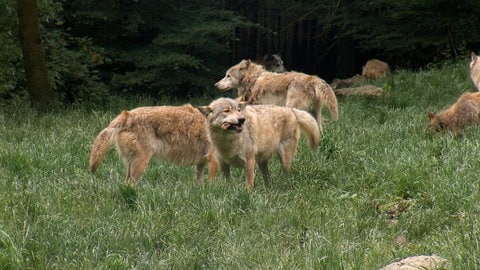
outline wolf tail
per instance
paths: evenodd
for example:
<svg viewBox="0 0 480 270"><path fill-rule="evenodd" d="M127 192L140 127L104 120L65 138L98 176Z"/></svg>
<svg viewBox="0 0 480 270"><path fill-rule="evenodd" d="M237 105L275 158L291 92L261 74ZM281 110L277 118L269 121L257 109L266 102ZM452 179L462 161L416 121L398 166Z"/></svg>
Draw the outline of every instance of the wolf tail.
<svg viewBox="0 0 480 270"><path fill-rule="evenodd" d="M320 79L319 78L320 82L316 83L315 86L316 95L319 101L319 109L324 108L322 107L327 107L333 120L336 121L338 120L339 116L338 108L338 104L336 96L331 86L324 81Z"/></svg>
<svg viewBox="0 0 480 270"><path fill-rule="evenodd" d="M113 144L116 140L118 133L125 124L128 117L128 111L124 111L119 115L111 122L109 126L102 130L97 136L92 146L89 161L89 167L91 172L94 173L99 166L108 151Z"/></svg>
<svg viewBox="0 0 480 270"><path fill-rule="evenodd" d="M316 149L318 146L320 141L321 125L321 124L316 121L310 114L305 111L296 109L292 109L295 114L301 130L302 130L307 137L311 149Z"/></svg>

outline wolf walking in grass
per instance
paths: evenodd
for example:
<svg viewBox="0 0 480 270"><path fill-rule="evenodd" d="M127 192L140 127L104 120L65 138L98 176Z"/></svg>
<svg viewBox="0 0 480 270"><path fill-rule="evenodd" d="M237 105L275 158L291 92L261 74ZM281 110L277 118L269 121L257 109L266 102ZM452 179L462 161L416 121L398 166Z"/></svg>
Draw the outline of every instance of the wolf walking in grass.
<svg viewBox="0 0 480 270"><path fill-rule="evenodd" d="M478 56L473 52L471 53L470 72L470 76L473 83L477 91L480 91L480 61Z"/></svg>
<svg viewBox="0 0 480 270"><path fill-rule="evenodd" d="M252 100L256 104L271 104L295 108L307 111L315 118L320 128L322 127L322 108L327 107L333 120L338 120L338 106L337 99L330 85L318 77L298 72L275 73L266 71L262 66L254 63L249 60L242 60L241 62L227 70L225 77L215 84L218 89L223 91L231 89L237 89L240 102Z"/></svg>
<svg viewBox="0 0 480 270"><path fill-rule="evenodd" d="M214 101L208 106L197 107L206 116L209 135L215 149L215 154L225 178L230 179L229 166L243 167L246 175L246 186L250 189L254 187L254 167L257 162L267 186L271 186L271 180L268 168L268 161L274 154L278 155L284 168L289 169L298 145L301 130L306 134L311 148L315 149L318 145L320 140L320 131L315 119L305 111L296 109L271 105L256 105L246 106L246 102L239 102L235 100L226 98L221 98Z"/></svg>
<svg viewBox="0 0 480 270"><path fill-rule="evenodd" d="M168 106L142 107L129 111L123 111L111 122L109 126L101 131L96 138L92 146L90 156L90 171L95 172L111 145L115 144L118 152L126 167L126 182L131 185L135 185L152 158L156 157L177 165L196 165L196 178L198 182L203 182L203 170L209 162L209 178L214 180L218 166L213 154L213 148L209 141L205 126L205 117L190 104L180 106Z"/></svg>
<svg viewBox="0 0 480 270"><path fill-rule="evenodd" d="M464 92L454 104L447 108L436 114L432 112L428 112L429 119L428 130L437 132L442 131L449 132L455 135L462 135L465 128L471 125L480 125L480 92Z"/></svg>

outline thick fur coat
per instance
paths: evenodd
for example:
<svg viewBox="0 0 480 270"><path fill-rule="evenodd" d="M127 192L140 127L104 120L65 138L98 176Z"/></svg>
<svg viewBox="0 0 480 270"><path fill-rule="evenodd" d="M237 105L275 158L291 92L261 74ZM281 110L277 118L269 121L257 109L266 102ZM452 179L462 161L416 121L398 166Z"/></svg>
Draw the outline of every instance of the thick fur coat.
<svg viewBox="0 0 480 270"><path fill-rule="evenodd" d="M454 104L436 114L432 112L428 112L429 120L428 129L431 131L438 132L442 131L451 133L455 135L462 135L465 128L471 125L480 125L480 92L464 92Z"/></svg>
<svg viewBox="0 0 480 270"><path fill-rule="evenodd" d="M254 187L254 168L257 163L267 186L271 185L271 180L268 168L268 162L274 154L278 155L284 168L289 169L297 149L301 129L307 137L312 150L318 146L320 139L320 132L315 120L311 115L304 111L292 108L269 105L256 105L246 106L246 103L226 98L221 98L214 101L208 106L197 107L207 118L207 128L215 150L215 156L225 177L230 179L230 166L243 167L246 175L246 186L250 189Z"/></svg>
<svg viewBox="0 0 480 270"><path fill-rule="evenodd" d="M213 149L205 129L205 117L191 105L171 106L142 107L120 113L110 124L98 134L92 146L90 156L90 171L95 172L111 146L115 144L118 152L126 167L126 182L131 185L135 185L152 158L158 158L177 165L196 165L197 171L197 181L202 183L204 167L210 162L209 176L211 180L216 176L217 164L213 154Z"/></svg>
<svg viewBox="0 0 480 270"><path fill-rule="evenodd" d="M238 89L239 101L251 101L255 104L271 104L295 108L309 112L316 120L319 127L323 126L322 108L327 107L333 120L338 120L338 104L337 99L330 85L318 77L298 72L275 73L266 71L262 66L254 63L249 60L242 60L241 62L227 70L225 77L214 85L220 90Z"/></svg>
<svg viewBox="0 0 480 270"><path fill-rule="evenodd" d="M380 78L386 75L390 72L390 69L388 64L380 60L376 59L371 59L366 62L366 63L362 68L362 76L366 78L366 79L375 80Z"/></svg>

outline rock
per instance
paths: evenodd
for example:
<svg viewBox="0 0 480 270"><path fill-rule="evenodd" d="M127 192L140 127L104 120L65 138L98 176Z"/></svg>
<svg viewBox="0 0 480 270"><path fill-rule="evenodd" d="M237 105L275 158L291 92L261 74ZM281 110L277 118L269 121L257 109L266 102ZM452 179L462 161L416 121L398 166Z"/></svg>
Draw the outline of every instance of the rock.
<svg viewBox="0 0 480 270"><path fill-rule="evenodd" d="M451 268L450 264L447 260L436 255L427 256L426 254L421 256L417 256L411 257L406 258L388 265L379 270L442 270Z"/></svg>

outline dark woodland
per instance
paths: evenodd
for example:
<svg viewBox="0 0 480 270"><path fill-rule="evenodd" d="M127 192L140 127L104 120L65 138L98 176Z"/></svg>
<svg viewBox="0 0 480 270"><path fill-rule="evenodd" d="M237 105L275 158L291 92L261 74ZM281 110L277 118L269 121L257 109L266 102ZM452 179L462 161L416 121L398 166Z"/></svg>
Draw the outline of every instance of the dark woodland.
<svg viewBox="0 0 480 270"><path fill-rule="evenodd" d="M222 77L226 69L242 59L256 59L266 54L277 53L281 55L287 69L317 75L329 82L336 78L346 78L361 72L361 67L368 59L377 58L389 63L392 69L407 69L418 70L447 61L462 59L467 63L470 52L480 51L480 0L447 1L443 0L397 1L375 0L362 1L340 0L312 1L210 1L98 0L38 1L39 36L33 44L41 45L47 69L45 79L36 79L45 93L31 92L29 64L23 60L29 48L25 42L34 38L35 31L26 31L22 25L22 11L34 9L35 1L16 1L0 0L0 55L1 99L6 101L25 92L37 107L51 104L53 99L67 105L80 102L100 102L116 95L146 95L182 98L218 95L212 84Z"/></svg>

